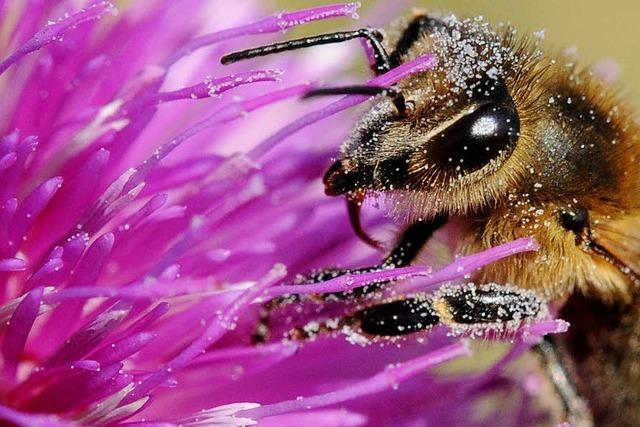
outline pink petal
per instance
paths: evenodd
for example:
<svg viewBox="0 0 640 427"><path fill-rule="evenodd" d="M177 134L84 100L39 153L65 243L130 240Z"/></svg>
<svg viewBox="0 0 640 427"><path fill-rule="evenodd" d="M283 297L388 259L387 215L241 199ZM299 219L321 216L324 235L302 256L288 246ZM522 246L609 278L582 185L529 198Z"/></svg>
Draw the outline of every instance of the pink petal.
<svg viewBox="0 0 640 427"><path fill-rule="evenodd" d="M425 355L399 365L392 366L368 379L355 383L348 387L324 394L267 405L241 412L236 415L257 419L263 418L280 414L333 405L354 399L381 392L385 390L396 388L401 382L429 368L459 357L465 356L470 354L468 347L463 342L458 342Z"/></svg>
<svg viewBox="0 0 640 427"><path fill-rule="evenodd" d="M280 70L259 70L235 74L216 79L210 79L202 83L177 90L168 92L162 92L148 96L141 100L135 99L122 107L122 111L129 112L142 108L162 103L183 99L198 99L218 96L223 93L236 87L257 82L279 81L282 71Z"/></svg>
<svg viewBox="0 0 640 427"><path fill-rule="evenodd" d="M10 272L23 271L26 269L27 265L25 261L21 259L17 258L8 258L4 259L0 259L0 272Z"/></svg>
<svg viewBox="0 0 640 427"><path fill-rule="evenodd" d="M24 56L41 48L52 42L61 40L64 34L82 24L99 18L103 15L109 12L113 14L115 9L112 4L106 1L101 1L93 4L86 9L82 10L62 19L57 22L51 22L45 27L33 35L31 39L21 46L7 58L0 63L0 75L9 67Z"/></svg>
<svg viewBox="0 0 640 427"><path fill-rule="evenodd" d="M4 339L2 345L2 352L4 359L5 367L4 365L5 374L10 378L14 377L21 356L29 333L39 312L43 294L43 288L36 288L27 294L22 300L14 312L4 333Z"/></svg>
<svg viewBox="0 0 640 427"><path fill-rule="evenodd" d="M134 334L117 342L111 344L97 351L90 356L101 364L104 365L115 363L127 358L136 353L150 342L154 338L154 334L142 332L140 333Z"/></svg>
<svg viewBox="0 0 640 427"><path fill-rule="evenodd" d="M30 226L56 193L62 184L62 178L56 177L46 181L35 189L19 206L13 220L10 232L10 238L15 244L19 244L22 240Z"/></svg>
<svg viewBox="0 0 640 427"><path fill-rule="evenodd" d="M140 398L168 378L173 371L183 368L188 363L195 358L200 355L210 346L223 336L229 329L233 329L236 323L238 314L247 306L259 295L286 275L286 271L282 265L274 267L272 271L259 282L255 285L247 290L228 307L224 311L224 313L209 324L202 335L194 341L183 351L167 363L163 369L155 372L152 376L136 387L127 397L123 403L130 403Z"/></svg>
<svg viewBox="0 0 640 427"><path fill-rule="evenodd" d="M80 359L104 340L125 318L128 314L131 307L126 304L122 303L116 303L115 305L99 315L96 319L87 324L70 337L65 343L47 362L47 366L55 366L62 365L76 359Z"/></svg>

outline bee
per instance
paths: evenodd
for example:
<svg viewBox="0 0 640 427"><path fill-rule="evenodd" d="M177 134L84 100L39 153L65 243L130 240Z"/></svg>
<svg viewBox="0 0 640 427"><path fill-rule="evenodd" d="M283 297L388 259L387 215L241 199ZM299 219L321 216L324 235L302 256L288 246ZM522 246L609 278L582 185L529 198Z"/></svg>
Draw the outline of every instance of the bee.
<svg viewBox="0 0 640 427"><path fill-rule="evenodd" d="M378 75L429 52L439 59L435 69L409 76L392 87L356 86L318 89L308 96L339 94L380 95L358 122L323 179L328 196L346 196L355 232L371 245L377 243L363 231L358 218L359 206L366 197L383 195L394 202L392 209L409 224L379 268L411 264L436 231L456 223L457 253L469 254L522 237L533 236L541 249L500 260L476 274L475 283L515 284L518 288L496 285L464 288L430 298L408 297L364 308L355 314L364 331L373 335L390 336L414 333L442 322L466 323L507 322L519 317L536 316L543 301L560 307L559 317L570 322L569 332L539 345L570 420L579 425L640 426L640 310L638 285L640 281L640 130L632 109L614 90L602 83L588 68L580 68L570 57L545 53L534 36L521 36L510 26L493 27L480 18L461 19L419 11L399 19L385 32L368 28L320 35L232 53L223 58L223 63L304 47L365 37L375 54L374 73Z"/></svg>

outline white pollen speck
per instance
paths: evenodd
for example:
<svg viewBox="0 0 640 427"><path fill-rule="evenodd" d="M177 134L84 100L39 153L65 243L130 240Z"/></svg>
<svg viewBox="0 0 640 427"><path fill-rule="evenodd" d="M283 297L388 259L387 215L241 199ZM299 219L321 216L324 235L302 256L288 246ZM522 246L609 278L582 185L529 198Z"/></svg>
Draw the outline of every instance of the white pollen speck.
<svg viewBox="0 0 640 427"><path fill-rule="evenodd" d="M471 130L474 135L481 135L486 136L495 134L497 130L497 122L491 117L482 117L474 123Z"/></svg>

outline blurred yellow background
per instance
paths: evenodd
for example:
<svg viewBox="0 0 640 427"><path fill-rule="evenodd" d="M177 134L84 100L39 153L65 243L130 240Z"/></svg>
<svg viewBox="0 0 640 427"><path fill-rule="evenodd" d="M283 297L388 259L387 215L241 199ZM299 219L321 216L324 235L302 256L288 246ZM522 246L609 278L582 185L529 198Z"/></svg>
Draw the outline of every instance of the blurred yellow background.
<svg viewBox="0 0 640 427"><path fill-rule="evenodd" d="M491 22L510 22L523 31L531 31L546 30L546 45L553 48L577 47L581 57L585 63L593 63L604 60L613 60L619 65L621 72L620 83L631 99L635 99L636 105L640 105L640 43L640 1L628 0L601 1L589 0L538 0L534 1L514 0L414 0L413 5L424 8L451 11L460 16L483 15ZM302 0L278 0L279 5L288 10L330 3L334 1ZM361 0L364 10L375 2L371 0ZM395 0L378 0L391 2ZM361 21L364 26L368 23Z"/></svg>

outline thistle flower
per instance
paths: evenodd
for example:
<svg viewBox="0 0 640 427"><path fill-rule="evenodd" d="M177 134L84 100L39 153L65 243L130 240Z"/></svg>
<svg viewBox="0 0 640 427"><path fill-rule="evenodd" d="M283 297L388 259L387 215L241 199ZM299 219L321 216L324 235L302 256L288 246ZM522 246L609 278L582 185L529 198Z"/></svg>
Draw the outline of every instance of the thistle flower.
<svg viewBox="0 0 640 427"><path fill-rule="evenodd" d="M19 6L1 2L0 77L0 222L1 320L0 420L23 426L84 425L349 425L373 424L416 425L424 423L491 425L497 413L477 417L474 407L483 396L506 390L519 390L521 399L511 415L521 423L534 422L539 415L530 410L531 384L502 376L503 368L542 335L565 327L555 320L531 324L510 336L515 345L505 356L485 373L441 376L430 369L470 353L466 343L442 330L392 344L356 346L339 335L319 336L307 343L278 340L256 347L249 339L263 301L289 294L314 294L346 291L377 280L420 276L418 282L398 282L398 293L418 289L427 291L444 282L464 280L465 275L506 255L535 248L528 239L455 261L437 272L421 266L334 279L311 285L291 286L291 277L325 266L372 265L378 255L354 238L341 201L323 196L319 179L352 124L348 115L332 118L330 127L313 124L368 98L351 96L322 108L297 100L312 84L308 80L346 79L346 63L359 46L332 46L330 56L304 52L227 69L217 65L221 54L247 45L256 35L271 41L290 28L323 19L356 18L357 3L346 3L269 16L256 0L233 5L195 0L124 2L119 11L107 1L92 1L75 10L73 1L27 2ZM380 77L375 82L390 84L414 72L427 69L435 58L426 56ZM367 19L369 24L388 14L381 5ZM371 221L384 230L382 215Z"/></svg>

